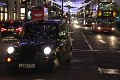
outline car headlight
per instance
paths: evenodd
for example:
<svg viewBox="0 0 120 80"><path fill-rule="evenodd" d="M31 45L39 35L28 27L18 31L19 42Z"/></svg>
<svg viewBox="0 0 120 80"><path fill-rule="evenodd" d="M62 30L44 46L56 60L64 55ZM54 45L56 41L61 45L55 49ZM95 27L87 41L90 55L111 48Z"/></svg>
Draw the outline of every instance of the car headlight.
<svg viewBox="0 0 120 80"><path fill-rule="evenodd" d="M14 47L8 47L7 51L10 55L11 54L14 52Z"/></svg>
<svg viewBox="0 0 120 80"><path fill-rule="evenodd" d="M45 49L44 47L44 53L46 54L50 54L51 50L51 48L50 47L46 47Z"/></svg>
<svg viewBox="0 0 120 80"><path fill-rule="evenodd" d="M100 30L102 28L100 27L96 28Z"/></svg>
<svg viewBox="0 0 120 80"><path fill-rule="evenodd" d="M113 32L115 29L116 28L112 28Z"/></svg>
<svg viewBox="0 0 120 80"><path fill-rule="evenodd" d="M73 22L76 24L80 23L76 20Z"/></svg>

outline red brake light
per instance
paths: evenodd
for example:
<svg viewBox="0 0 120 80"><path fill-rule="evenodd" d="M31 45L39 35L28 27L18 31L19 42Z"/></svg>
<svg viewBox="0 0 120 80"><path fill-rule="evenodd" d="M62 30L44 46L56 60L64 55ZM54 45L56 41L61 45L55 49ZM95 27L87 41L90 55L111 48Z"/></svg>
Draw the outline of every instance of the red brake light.
<svg viewBox="0 0 120 80"><path fill-rule="evenodd" d="M15 21L11 20L10 19L10 23L13 23Z"/></svg>
<svg viewBox="0 0 120 80"><path fill-rule="evenodd" d="M4 28L1 28L1 32L6 31L8 30Z"/></svg>
<svg viewBox="0 0 120 80"><path fill-rule="evenodd" d="M23 29L24 28L20 27L16 29L17 32L21 32Z"/></svg>

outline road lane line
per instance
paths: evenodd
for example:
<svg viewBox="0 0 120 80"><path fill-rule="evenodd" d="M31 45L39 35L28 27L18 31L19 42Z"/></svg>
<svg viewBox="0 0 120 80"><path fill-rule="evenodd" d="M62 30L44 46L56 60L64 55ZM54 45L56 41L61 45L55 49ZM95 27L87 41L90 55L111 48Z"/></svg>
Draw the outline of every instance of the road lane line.
<svg viewBox="0 0 120 80"><path fill-rule="evenodd" d="M91 46L83 33L82 31L81 33L85 40L88 45L88 47L91 49L89 50L93 50L92 46Z"/></svg>
<svg viewBox="0 0 120 80"><path fill-rule="evenodd" d="M36 80L46 80L44 79L33 79Z"/></svg>
<svg viewBox="0 0 120 80"><path fill-rule="evenodd" d="M90 49L90 50L94 50L93 49L89 43L88 45Z"/></svg>
<svg viewBox="0 0 120 80"><path fill-rule="evenodd" d="M89 43L85 38L86 43L89 44Z"/></svg>
<svg viewBox="0 0 120 80"><path fill-rule="evenodd" d="M99 51L104 52L112 52L113 54L113 51L119 53L120 53L120 50L116 51L117 50L98 50L100 49L96 50L91 50L83 49L85 50L77 49L72 49L72 52L81 52L79 51L88 52L86 51L90 52L88 51L95 52L101 52Z"/></svg>
<svg viewBox="0 0 120 80"><path fill-rule="evenodd" d="M85 37L83 33L81 32L82 35L85 40Z"/></svg>

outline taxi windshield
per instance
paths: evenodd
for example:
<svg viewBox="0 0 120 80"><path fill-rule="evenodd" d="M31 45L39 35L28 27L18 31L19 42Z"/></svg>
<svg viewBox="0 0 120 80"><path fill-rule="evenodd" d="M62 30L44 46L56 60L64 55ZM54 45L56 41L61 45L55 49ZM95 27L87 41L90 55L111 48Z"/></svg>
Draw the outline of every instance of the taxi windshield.
<svg viewBox="0 0 120 80"><path fill-rule="evenodd" d="M54 24L47 23L49 24L39 23L36 23L32 24L28 24L26 27L25 33L23 37L26 38L30 37L28 38L41 39L56 39L58 36L59 32L58 31L59 25L52 23ZM27 28L28 26L28 30Z"/></svg>
<svg viewBox="0 0 120 80"><path fill-rule="evenodd" d="M34 30L35 37L36 35L38 38L47 39L55 39L57 36L58 31L57 27L59 26L52 24L54 25L49 24L45 25L40 25L38 24Z"/></svg>

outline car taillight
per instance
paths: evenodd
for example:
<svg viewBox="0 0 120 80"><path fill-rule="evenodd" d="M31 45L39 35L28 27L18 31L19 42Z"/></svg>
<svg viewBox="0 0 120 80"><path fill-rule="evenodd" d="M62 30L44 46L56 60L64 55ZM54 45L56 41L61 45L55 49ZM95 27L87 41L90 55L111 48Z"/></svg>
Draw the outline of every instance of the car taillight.
<svg viewBox="0 0 120 80"><path fill-rule="evenodd" d="M1 28L1 32L6 31L8 30L4 28Z"/></svg>
<svg viewBox="0 0 120 80"><path fill-rule="evenodd" d="M24 28L20 27L16 29L17 32L21 32L23 29Z"/></svg>

